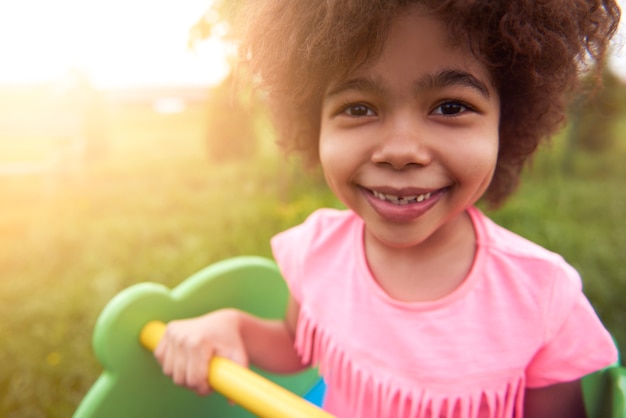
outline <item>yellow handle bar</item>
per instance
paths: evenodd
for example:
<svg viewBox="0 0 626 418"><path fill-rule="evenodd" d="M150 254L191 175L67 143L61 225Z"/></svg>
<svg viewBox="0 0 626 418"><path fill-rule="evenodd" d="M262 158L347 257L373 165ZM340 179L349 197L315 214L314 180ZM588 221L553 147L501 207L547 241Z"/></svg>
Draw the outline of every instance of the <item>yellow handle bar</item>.
<svg viewBox="0 0 626 418"><path fill-rule="evenodd" d="M330 414L284 388L245 368L225 358L216 356L211 359L208 375L209 385L215 390L259 417L284 418L333 418ZM165 332L166 324L160 321L151 321L141 330L140 339L142 345L153 352Z"/></svg>

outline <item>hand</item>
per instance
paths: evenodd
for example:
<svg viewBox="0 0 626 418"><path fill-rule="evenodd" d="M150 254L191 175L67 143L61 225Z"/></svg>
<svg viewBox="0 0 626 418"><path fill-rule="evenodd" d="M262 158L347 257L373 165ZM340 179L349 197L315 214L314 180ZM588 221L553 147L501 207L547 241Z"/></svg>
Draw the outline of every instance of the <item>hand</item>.
<svg viewBox="0 0 626 418"><path fill-rule="evenodd" d="M223 309L195 318L173 321L168 324L163 337L154 351L154 355L162 367L164 373L172 378L175 384L191 389L200 395L208 395L211 391L207 378L210 359L214 356L220 356L225 357L245 367L248 367L248 357L242 339L240 328L241 312L234 309Z"/></svg>

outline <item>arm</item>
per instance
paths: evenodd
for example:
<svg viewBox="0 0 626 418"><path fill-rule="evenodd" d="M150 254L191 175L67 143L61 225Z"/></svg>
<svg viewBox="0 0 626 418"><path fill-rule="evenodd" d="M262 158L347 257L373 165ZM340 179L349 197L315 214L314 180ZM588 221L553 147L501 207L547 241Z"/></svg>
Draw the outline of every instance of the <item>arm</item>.
<svg viewBox="0 0 626 418"><path fill-rule="evenodd" d="M290 296L284 320L263 320L247 314L242 315L241 327L243 342L250 362L256 366L273 373L294 373L300 371L306 367L301 361L294 348L295 332L299 311L299 304Z"/></svg>
<svg viewBox="0 0 626 418"><path fill-rule="evenodd" d="M524 408L524 418L582 418L586 417L582 393L582 389L580 379L575 381L557 384L541 388L527 388L525 393Z"/></svg>
<svg viewBox="0 0 626 418"><path fill-rule="evenodd" d="M192 389L201 395L208 394L210 390L207 381L209 359L216 355L228 358L244 366L250 362L271 372L284 373L296 372L304 368L293 346L295 326L299 309L299 305L290 299L286 315L284 320L271 320L259 318L236 309L222 309L199 317L170 322L154 353L165 374L172 377L174 383Z"/></svg>

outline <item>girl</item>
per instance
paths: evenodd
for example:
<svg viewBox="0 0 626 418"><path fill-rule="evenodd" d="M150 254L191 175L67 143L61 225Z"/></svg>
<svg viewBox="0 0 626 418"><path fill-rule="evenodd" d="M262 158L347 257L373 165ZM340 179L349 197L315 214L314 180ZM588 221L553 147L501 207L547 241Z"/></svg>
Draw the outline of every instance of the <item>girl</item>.
<svg viewBox="0 0 626 418"><path fill-rule="evenodd" d="M324 407L337 417L584 417L580 377L616 362L617 349L582 292L579 275L562 258L492 223L473 205L481 198L496 207L514 190L522 165L540 142L561 126L566 97L573 92L584 65L601 63L620 14L614 1L432 0L254 0L242 54L267 93L282 144L320 162L328 185L348 210L319 209L302 224L272 238L273 252L291 292L284 321L264 320L230 309L170 324L155 353L164 370L177 384L208 394L206 363L215 354L280 373L294 372L311 365L318 366L328 386Z"/></svg>

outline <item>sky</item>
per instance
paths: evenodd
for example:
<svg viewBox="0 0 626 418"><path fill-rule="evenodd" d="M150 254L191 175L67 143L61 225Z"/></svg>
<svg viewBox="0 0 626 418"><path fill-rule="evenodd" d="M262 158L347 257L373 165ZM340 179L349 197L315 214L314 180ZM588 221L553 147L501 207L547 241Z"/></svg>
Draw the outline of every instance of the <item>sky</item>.
<svg viewBox="0 0 626 418"><path fill-rule="evenodd" d="M617 34L614 39L613 48L613 54L609 63L613 71L621 78L626 81L626 0L617 0L622 10L622 16L620 26Z"/></svg>
<svg viewBox="0 0 626 418"><path fill-rule="evenodd" d="M218 82L226 75L228 68L224 59L224 44L218 41L202 43L198 51L190 51L187 46L189 30L208 8L212 0L0 0L0 83L49 81L61 77L70 68L87 71L95 85L106 87L118 87L155 84L208 85Z"/></svg>
<svg viewBox="0 0 626 418"><path fill-rule="evenodd" d="M17 83L48 81L61 77L70 68L86 70L94 84L101 87L119 87L162 84L187 85L210 85L221 81L229 70L224 58L226 45L218 41L203 42L195 53L187 48L189 29L206 11L212 0L0 0L0 83ZM626 45L612 59L612 68L626 80ZM625 24L619 36L622 44L626 44ZM623 7L626 0L620 0Z"/></svg>

